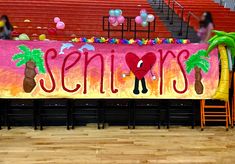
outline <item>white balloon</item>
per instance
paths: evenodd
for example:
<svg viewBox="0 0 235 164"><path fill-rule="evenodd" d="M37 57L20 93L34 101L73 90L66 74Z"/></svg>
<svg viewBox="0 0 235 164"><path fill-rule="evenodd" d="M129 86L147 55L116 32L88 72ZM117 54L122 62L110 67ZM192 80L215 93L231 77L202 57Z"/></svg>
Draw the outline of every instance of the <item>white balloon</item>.
<svg viewBox="0 0 235 164"><path fill-rule="evenodd" d="M147 22L153 22L155 18L154 15L150 14L148 14L147 18Z"/></svg>
<svg viewBox="0 0 235 164"><path fill-rule="evenodd" d="M30 39L27 34L23 34L25 33L19 35L19 40L30 40Z"/></svg>
<svg viewBox="0 0 235 164"><path fill-rule="evenodd" d="M111 25L113 26L118 26L119 24L117 20L116 22Z"/></svg>
<svg viewBox="0 0 235 164"><path fill-rule="evenodd" d="M17 41L20 40L18 37L16 37L12 39L15 40Z"/></svg>

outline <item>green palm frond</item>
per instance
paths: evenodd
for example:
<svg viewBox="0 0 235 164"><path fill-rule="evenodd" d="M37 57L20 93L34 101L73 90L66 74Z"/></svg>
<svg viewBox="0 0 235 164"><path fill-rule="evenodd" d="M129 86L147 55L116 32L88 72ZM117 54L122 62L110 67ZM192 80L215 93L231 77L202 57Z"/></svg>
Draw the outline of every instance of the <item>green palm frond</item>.
<svg viewBox="0 0 235 164"><path fill-rule="evenodd" d="M13 61L15 61L19 60L16 64L17 67L19 67L26 64L28 61L32 61L35 62L36 66L38 69L40 73L45 73L46 71L44 63L44 57L43 59L44 52L40 49L34 49L31 51L28 47L24 45L21 45L17 47L23 52L14 55L12 58Z"/></svg>
<svg viewBox="0 0 235 164"><path fill-rule="evenodd" d="M16 54L11 58L15 61L16 60L18 60L22 58L24 58L24 54L22 53L18 53L20 54Z"/></svg>
<svg viewBox="0 0 235 164"><path fill-rule="evenodd" d="M215 34L215 36L210 39L209 42L210 44L207 50L207 54L208 54L215 48L219 45L222 44L226 46L226 47L230 49L232 57L232 65L234 64L235 54L235 32L229 32L229 33L222 31L213 30L213 31Z"/></svg>
<svg viewBox="0 0 235 164"><path fill-rule="evenodd" d="M27 59L29 61L31 58L31 52L29 48L28 47L24 45L20 45L18 48L24 53L24 57L26 61Z"/></svg>
<svg viewBox="0 0 235 164"><path fill-rule="evenodd" d="M213 31L216 35L209 40L210 45L209 46L207 50L208 55L212 50L218 46L218 45L223 44L231 49L232 52L231 52L234 57L235 55L235 34L234 32L230 33L225 33L227 32L213 30Z"/></svg>
<svg viewBox="0 0 235 164"><path fill-rule="evenodd" d="M235 32L231 32L227 33L223 31L214 30L212 31L216 34L207 42L212 43L215 39L216 41L219 37L223 36L232 37L230 38L235 39Z"/></svg>
<svg viewBox="0 0 235 164"><path fill-rule="evenodd" d="M21 67L21 66L26 64L28 61L23 59L18 62L16 64L17 67Z"/></svg>
<svg viewBox="0 0 235 164"><path fill-rule="evenodd" d="M208 73L210 66L210 64L207 60L203 59L198 63L197 64L196 66L202 69L203 72Z"/></svg>
<svg viewBox="0 0 235 164"><path fill-rule="evenodd" d="M43 55L45 54L40 50L42 49L33 49L32 52L32 59L35 63L38 68L38 69L40 73L44 73L46 72L44 64Z"/></svg>
<svg viewBox="0 0 235 164"><path fill-rule="evenodd" d="M45 54L40 50L42 49L33 49L31 53L33 57L40 57L40 58Z"/></svg>
<svg viewBox="0 0 235 164"><path fill-rule="evenodd" d="M206 55L206 50L199 50L199 51L191 56L190 57L185 63L186 65L186 71L188 74L196 67L198 67L202 69L202 71L206 72L206 73L208 72L210 67L210 63L207 61L208 57Z"/></svg>
<svg viewBox="0 0 235 164"><path fill-rule="evenodd" d="M27 46L23 45L19 45L18 47L22 52L26 54L30 54L31 52L31 51Z"/></svg>

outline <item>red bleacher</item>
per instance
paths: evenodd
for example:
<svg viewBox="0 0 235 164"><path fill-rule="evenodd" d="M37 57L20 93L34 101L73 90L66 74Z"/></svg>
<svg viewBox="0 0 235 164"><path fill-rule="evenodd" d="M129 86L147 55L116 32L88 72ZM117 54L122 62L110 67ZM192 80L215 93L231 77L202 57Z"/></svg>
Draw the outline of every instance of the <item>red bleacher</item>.
<svg viewBox="0 0 235 164"><path fill-rule="evenodd" d="M212 0L194 0L196 1L188 0L177 0L184 8L184 12L183 17L184 21L187 21L189 11L193 12L192 13L200 18L203 12L208 11L209 11L212 13L215 25L215 27L217 30L226 31L228 32L235 31L235 22L234 20L235 16L235 12L228 10L230 9L225 8ZM199 27L199 24L197 20L195 18L191 18L193 19L190 19L190 24L196 31ZM175 5L175 7L174 11L181 17L181 9L179 6ZM173 5L172 0L171 0L170 7L171 9ZM168 5L168 0L166 0L165 1Z"/></svg>
<svg viewBox="0 0 235 164"><path fill-rule="evenodd" d="M52 19L57 16L61 18L61 20L65 22L66 26L65 30L59 30L56 36L46 36L50 39L61 40L69 40L75 37L90 37L94 36L99 37L107 37L107 31L103 31L102 24L103 16L108 16L109 9L123 9L123 16L134 17L138 15L141 8L145 8L148 12L153 14L154 12L148 2L144 0L29 0L5 0L0 2L0 14L4 14L8 15L17 32L20 33L24 33L28 34L32 38L37 38L41 34L48 34L47 29L56 27ZM151 38L158 37L171 37L171 33L169 32L156 14L155 13L156 21L156 32L151 34ZM111 32L110 37L115 37L120 38L121 36L120 32ZM133 38L133 32L125 32L124 37L127 38ZM144 33L138 33L137 36L139 38L146 38L148 34ZM24 20L30 20L30 22L24 22Z"/></svg>

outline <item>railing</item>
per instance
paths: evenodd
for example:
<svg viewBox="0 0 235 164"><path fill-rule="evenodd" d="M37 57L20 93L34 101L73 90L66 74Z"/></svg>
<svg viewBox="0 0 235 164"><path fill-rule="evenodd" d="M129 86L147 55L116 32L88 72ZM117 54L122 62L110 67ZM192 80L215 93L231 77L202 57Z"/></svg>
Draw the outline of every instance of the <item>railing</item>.
<svg viewBox="0 0 235 164"><path fill-rule="evenodd" d="M198 17L194 14L191 12L189 12L188 15L187 22L186 35L186 40L188 37L189 29L190 23L190 19L192 15L198 22L200 20L199 17Z"/></svg>
<svg viewBox="0 0 235 164"><path fill-rule="evenodd" d="M155 32L156 28L156 19L151 23L148 24L148 30L142 29L144 30L137 30L137 25L135 21L135 17L125 17L125 23L123 23L121 29L116 27L114 28L116 29L111 29L111 25L108 19L110 17L106 16L103 16L103 31L107 31L108 33L108 38L110 38L110 32L114 31L118 31L121 32L121 37L123 40L124 36L124 32L129 32L127 31L134 32L134 39L136 39L137 33L138 32L147 32L148 34L148 39L150 39L150 34L151 32ZM153 25L153 29L151 29L151 27L152 23L154 23ZM135 29L132 29L132 24L134 24L134 28ZM106 23L107 21L108 25L107 24ZM106 25L107 25L107 29L106 26ZM134 23L133 22L134 20ZM125 27L127 28L124 28Z"/></svg>
<svg viewBox="0 0 235 164"><path fill-rule="evenodd" d="M174 22L174 14L175 4L181 8L181 18L180 29L178 35L181 36L182 36L183 30L183 20L184 8L180 3L175 0L172 0L172 4L173 2L172 7L171 18L170 24L172 25ZM170 6L171 0L168 0L168 7L167 20L169 20L170 18Z"/></svg>
<svg viewBox="0 0 235 164"><path fill-rule="evenodd" d="M223 0L220 0L220 5L223 5Z"/></svg>
<svg viewBox="0 0 235 164"><path fill-rule="evenodd" d="M158 9L162 9L159 11L163 12L164 0L159 0L159 5Z"/></svg>
<svg viewBox="0 0 235 164"><path fill-rule="evenodd" d="M164 0L158 0L158 9L162 9L159 11L163 12L164 2ZM156 5L157 5L157 0L153 0L152 3Z"/></svg>
<svg viewBox="0 0 235 164"><path fill-rule="evenodd" d="M167 16L167 20L171 19L170 18L170 1L172 0L168 0L168 5L167 3L168 7Z"/></svg>
<svg viewBox="0 0 235 164"><path fill-rule="evenodd" d="M110 38L110 32L113 31L117 31L121 32L121 37L123 40L124 36L124 31L128 31L129 30L129 26L128 21L129 23L129 18L127 17L125 17L125 20L127 20L126 28L124 30L124 23L122 24L122 28L120 29L111 29L111 26L109 20L108 21L109 17L107 16L103 16L103 31L108 31L108 38ZM106 28L105 23L107 19L108 24L108 28L106 30L105 26Z"/></svg>
<svg viewBox="0 0 235 164"><path fill-rule="evenodd" d="M151 29L151 23L148 24L148 30L137 30L137 25L135 21L135 17L130 17L129 19L130 31L133 32L134 32L134 39L136 39L137 32L147 32L148 34L148 39L150 39L150 34L151 32L155 32L156 28L156 19L154 19L153 24L153 29ZM134 20L134 29L132 29L132 23Z"/></svg>

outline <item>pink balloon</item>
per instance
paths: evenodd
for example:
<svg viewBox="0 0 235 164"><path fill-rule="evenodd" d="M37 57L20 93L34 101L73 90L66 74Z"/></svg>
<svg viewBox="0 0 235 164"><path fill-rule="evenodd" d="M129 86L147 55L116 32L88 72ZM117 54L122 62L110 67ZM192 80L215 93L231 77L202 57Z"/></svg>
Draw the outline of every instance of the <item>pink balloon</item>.
<svg viewBox="0 0 235 164"><path fill-rule="evenodd" d="M143 21L141 17L142 16L138 16L135 18L135 22L138 24L141 24Z"/></svg>
<svg viewBox="0 0 235 164"><path fill-rule="evenodd" d="M54 19L54 23L56 23L60 22L60 18L59 17L55 17Z"/></svg>
<svg viewBox="0 0 235 164"><path fill-rule="evenodd" d="M123 24L125 20L126 19L122 16L119 16L117 19L117 20L119 24Z"/></svg>
<svg viewBox="0 0 235 164"><path fill-rule="evenodd" d="M112 16L110 16L109 19L110 24L114 24L116 21L116 17Z"/></svg>
<svg viewBox="0 0 235 164"><path fill-rule="evenodd" d="M117 20L116 22L111 25L114 26L118 26L119 24L119 22Z"/></svg>
<svg viewBox="0 0 235 164"><path fill-rule="evenodd" d="M141 9L140 12L140 14L145 13L147 13L146 9Z"/></svg>
<svg viewBox="0 0 235 164"><path fill-rule="evenodd" d="M62 29L66 28L65 27L65 26L64 22L61 22L61 21L57 23L56 28L61 30Z"/></svg>

